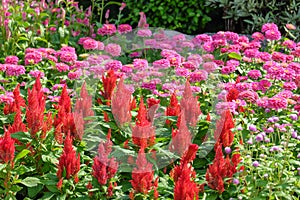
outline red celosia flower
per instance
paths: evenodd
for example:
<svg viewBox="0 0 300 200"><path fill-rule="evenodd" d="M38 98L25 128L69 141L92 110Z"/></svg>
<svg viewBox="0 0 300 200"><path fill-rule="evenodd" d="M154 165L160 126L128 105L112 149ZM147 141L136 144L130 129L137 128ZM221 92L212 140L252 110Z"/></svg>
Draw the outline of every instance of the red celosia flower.
<svg viewBox="0 0 300 200"><path fill-rule="evenodd" d="M197 183L195 183L193 179L195 178L196 174L192 167L193 166L189 163L191 162L195 159L197 151L198 151L198 145L194 144L191 144L188 149L183 155L180 162L180 165L175 166L175 167L171 172L171 176L173 179L175 183L174 194L174 199L179 200L191 200L198 199L199 188L198 187Z"/></svg>
<svg viewBox="0 0 300 200"><path fill-rule="evenodd" d="M232 101L237 99L239 94L239 91L235 88L231 88L228 92L227 96L226 97L227 102L232 102Z"/></svg>
<svg viewBox="0 0 300 200"><path fill-rule="evenodd" d="M101 142L98 147L98 154L94 159L94 163L92 167L93 171L93 175L97 180L99 184L103 185L107 184L108 180L112 178L116 173L117 172L118 164L115 158L109 158L109 154L111 153L112 149L112 143L110 139L110 129L109 132L107 136L107 140L105 143Z"/></svg>
<svg viewBox="0 0 300 200"><path fill-rule="evenodd" d="M158 109L160 101L159 99L149 98L147 99L148 109L148 120L149 118L150 122L153 122L156 110Z"/></svg>
<svg viewBox="0 0 300 200"><path fill-rule="evenodd" d="M136 124L133 128L132 126L132 137L133 143L141 147L141 148L145 148L149 146L151 146L155 144L155 129L152 125L151 121L148 119L147 110L143 102L143 101L142 97L141 100L139 108L137 117Z"/></svg>
<svg viewBox="0 0 300 200"><path fill-rule="evenodd" d="M179 104L175 93L173 93L170 98L170 103L166 110L166 116L178 116L180 113L180 106ZM170 120L166 120L166 124L169 125L171 123Z"/></svg>
<svg viewBox="0 0 300 200"><path fill-rule="evenodd" d="M42 130L44 122L45 101L45 97L43 91L42 93L40 80L38 77L31 91L28 88L28 105L26 109L26 119L30 133L32 137L35 137L35 135L38 131Z"/></svg>
<svg viewBox="0 0 300 200"><path fill-rule="evenodd" d="M47 116L46 119L46 120L43 125L42 130L41 138L44 139L46 138L46 133L51 130L53 124L53 120L52 117L53 117L51 112L48 112L46 116Z"/></svg>
<svg viewBox="0 0 300 200"><path fill-rule="evenodd" d="M78 179L77 174L79 172L80 168L80 156L79 152L77 156L76 157L76 152L73 148L72 143L72 138L68 132L64 142L64 147L63 152L59 159L58 169L57 174L57 176L59 179L64 178L70 179L72 177L74 177L74 179ZM63 173L64 171L66 172L66 176L64 177L63 178Z"/></svg>
<svg viewBox="0 0 300 200"><path fill-rule="evenodd" d="M220 192L220 193L224 192L224 181L223 183L224 167L225 161L223 155L221 145L218 145L217 148L215 158L213 162L213 164L211 164L207 170L206 175L206 180L208 184L209 187Z"/></svg>
<svg viewBox="0 0 300 200"><path fill-rule="evenodd" d="M60 178L60 179L56 185L57 189L61 190L63 182L63 178Z"/></svg>
<svg viewBox="0 0 300 200"><path fill-rule="evenodd" d="M22 122L21 112L20 110L18 111L17 112L14 118L14 122L13 122L12 126L10 126L8 127L8 131L12 134L18 132L26 132L27 130L27 129L26 125Z"/></svg>
<svg viewBox="0 0 300 200"><path fill-rule="evenodd" d="M142 147L139 151L138 156L136 162L136 166L133 170L132 173L132 180L130 180L132 186L134 190L134 193L137 193L148 194L150 190L154 189L155 185L154 180L153 182L154 172L152 169L152 164L147 161L146 156L146 155L143 148Z"/></svg>
<svg viewBox="0 0 300 200"><path fill-rule="evenodd" d="M234 137L234 133L230 130L233 128L234 128L234 122L232 118L231 112L228 110L227 110L222 113L221 118L217 121L216 126L217 127L214 136L216 141L223 144L223 147L227 147L232 145Z"/></svg>
<svg viewBox="0 0 300 200"><path fill-rule="evenodd" d="M181 156L188 148L191 143L192 136L186 124L185 118L185 114L183 112L180 117L181 119L181 121L180 126L178 130L172 130L172 141L170 147L169 147L172 152L176 152L177 153Z"/></svg>
<svg viewBox="0 0 300 200"><path fill-rule="evenodd" d="M234 154L234 155L231 160L228 154L225 160L222 151L222 147L219 143L216 147L216 153L215 158L213 162L213 164L211 164L207 170L206 175L206 180L208 184L209 187L215 190L219 191L219 193L225 192L224 191L224 178L232 178L233 176L237 171L237 166L241 160L239 154Z"/></svg>
<svg viewBox="0 0 300 200"><path fill-rule="evenodd" d="M75 112L81 112L82 114L82 118L86 118L87 117L95 115L92 109L92 96L88 94L88 92L86 88L86 84L84 83L83 83L80 94L80 98L79 96L76 100L75 107ZM85 124L89 123L87 122L89 121L85 121Z"/></svg>
<svg viewBox="0 0 300 200"><path fill-rule="evenodd" d="M175 183L174 192L174 200L196 200L200 199L198 197L199 190L198 186L195 182L191 180L191 169L185 165L184 166L181 171L181 173L178 179Z"/></svg>
<svg viewBox="0 0 300 200"><path fill-rule="evenodd" d="M20 93L20 84L18 84L14 90L13 93L14 98L14 102L10 104L6 104L3 111L5 115L15 112L16 112L20 111L21 113L21 107L25 107L26 106L25 101L21 96Z"/></svg>
<svg viewBox="0 0 300 200"><path fill-rule="evenodd" d="M148 98L147 100L148 108L150 108L154 105L156 105L160 103L160 100L158 99L152 98Z"/></svg>
<svg viewBox="0 0 300 200"><path fill-rule="evenodd" d="M92 111L87 108L86 106L86 110L83 110L84 106L80 108L79 108L73 113L72 114L71 107L71 100L69 96L67 91L67 87L65 86L62 91L60 100L57 107L58 111L54 121L55 130L54 135L55 133L55 138L61 139L61 135L62 133L67 134L70 130L70 133L73 138L81 140L84 132L84 122L83 115L88 114L86 115L91 114ZM88 95L87 98L88 106L90 106L90 100ZM84 102L80 102L77 106L82 105L80 104ZM84 92L82 92L82 95L84 95ZM60 140L57 142L61 142Z"/></svg>
<svg viewBox="0 0 300 200"><path fill-rule="evenodd" d="M103 96L105 100L109 100L108 101L107 105L110 105L110 101L112 97L113 91L116 86L116 82L118 77L114 72L113 70L109 70L106 77L102 76L103 88L103 89L104 90L100 91L102 96Z"/></svg>
<svg viewBox="0 0 300 200"><path fill-rule="evenodd" d="M11 137L10 134L11 133L7 130L5 130L4 136L0 137L0 163L6 163L11 162L12 166L13 164L15 150L14 141Z"/></svg>
<svg viewBox="0 0 300 200"><path fill-rule="evenodd" d="M72 112L71 111L71 99L69 95L68 94L67 87L66 84L63 88L60 98L59 104L58 102L59 107L63 107L65 112L68 113Z"/></svg>
<svg viewBox="0 0 300 200"><path fill-rule="evenodd" d="M181 112L184 112L186 121L187 124L191 126L196 126L197 122L198 122L198 118L201 113L200 106L199 102L197 97L193 97L192 91L190 85L190 84L187 80L186 82L184 92L181 100L180 103Z"/></svg>
<svg viewBox="0 0 300 200"><path fill-rule="evenodd" d="M118 124L118 125L122 126L122 125L131 121L131 101L130 103L131 97L131 93L125 86L123 78L121 78L117 86L117 89L115 93L112 98L111 107L112 114L113 114L115 119Z"/></svg>

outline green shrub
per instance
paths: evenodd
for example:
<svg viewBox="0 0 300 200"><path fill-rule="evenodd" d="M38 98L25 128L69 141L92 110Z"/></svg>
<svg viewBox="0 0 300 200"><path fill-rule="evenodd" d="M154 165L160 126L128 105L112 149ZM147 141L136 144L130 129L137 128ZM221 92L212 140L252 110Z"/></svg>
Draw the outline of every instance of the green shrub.
<svg viewBox="0 0 300 200"><path fill-rule="evenodd" d="M300 20L299 22L300 14L300 0L264 0L260 1L252 0L235 0L231 1L227 0L209 0L206 2L206 6L223 9L223 18L225 21L225 30L240 31L238 32L249 34L255 31L259 31L261 26L266 23L275 22L281 30L283 32L286 24L294 24L298 29L293 31L293 35L288 35L296 40L299 40L300 34Z"/></svg>
<svg viewBox="0 0 300 200"><path fill-rule="evenodd" d="M190 34L194 34L199 32L205 28L205 26L211 19L209 15L213 9L205 6L205 0L188 0L186 1L178 0L124 0L127 5L126 9L128 13L128 16L124 16L121 21L121 23L129 23L132 25L136 25L139 19L139 12L144 12L148 16L147 21L151 27L161 27L179 31L185 33Z"/></svg>

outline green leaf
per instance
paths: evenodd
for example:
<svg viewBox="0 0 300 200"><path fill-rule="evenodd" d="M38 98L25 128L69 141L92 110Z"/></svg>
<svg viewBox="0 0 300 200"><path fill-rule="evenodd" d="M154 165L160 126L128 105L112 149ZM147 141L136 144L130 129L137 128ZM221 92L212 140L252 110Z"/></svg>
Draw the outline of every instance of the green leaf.
<svg viewBox="0 0 300 200"><path fill-rule="evenodd" d="M24 157L29 153L30 153L30 150L26 149L23 149L20 153L19 152L15 158L15 162L20 159Z"/></svg>
<svg viewBox="0 0 300 200"><path fill-rule="evenodd" d="M33 167L29 168L23 165L18 166L16 169L15 167L15 171L19 174L18 175L26 174L24 173L30 172L35 170ZM1 172L1 168L0 170Z"/></svg>
<svg viewBox="0 0 300 200"><path fill-rule="evenodd" d="M228 54L228 57L231 58L238 60L241 60L242 58L242 56L241 55L234 52L232 52Z"/></svg>
<svg viewBox="0 0 300 200"><path fill-rule="evenodd" d="M44 193L44 195L39 199L42 200L48 200L52 199L52 197L56 194L54 194L51 192L48 192Z"/></svg>
<svg viewBox="0 0 300 200"><path fill-rule="evenodd" d="M32 198L36 196L43 188L43 185L39 184L38 183L37 187L28 187L28 194L30 198Z"/></svg>
<svg viewBox="0 0 300 200"><path fill-rule="evenodd" d="M40 179L39 179L35 177L28 177L24 179L21 181L22 184L28 187L34 187L38 185L39 182L40 184Z"/></svg>

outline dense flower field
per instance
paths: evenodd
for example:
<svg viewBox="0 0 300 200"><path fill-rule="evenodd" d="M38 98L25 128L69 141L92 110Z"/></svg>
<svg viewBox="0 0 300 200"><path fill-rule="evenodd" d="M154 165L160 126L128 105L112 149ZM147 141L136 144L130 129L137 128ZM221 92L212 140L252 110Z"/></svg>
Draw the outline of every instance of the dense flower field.
<svg viewBox="0 0 300 200"><path fill-rule="evenodd" d="M178 200L211 199L299 199L300 193L300 43L289 39L279 32L276 23L265 23L262 28L248 37L233 32L221 31L212 35L202 34L191 36L160 28L152 28L147 22L145 14L141 12L138 27L134 29L129 24L119 24L109 20L109 9L104 16L106 23L94 22L93 7L84 10L74 1L5 1L0 6L0 107L1 111L0 142L0 199L174 199ZM120 18L126 4L110 3L119 5ZM292 32L295 27L287 23L286 30ZM106 5L102 5L101 17Z"/></svg>

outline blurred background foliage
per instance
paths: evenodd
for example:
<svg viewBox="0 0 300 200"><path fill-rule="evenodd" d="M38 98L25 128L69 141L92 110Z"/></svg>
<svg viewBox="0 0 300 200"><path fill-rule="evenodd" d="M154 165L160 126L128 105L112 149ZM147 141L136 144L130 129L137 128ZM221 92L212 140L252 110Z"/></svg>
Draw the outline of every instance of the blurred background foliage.
<svg viewBox="0 0 300 200"><path fill-rule="evenodd" d="M208 32L216 32L221 30L226 31L232 31L243 34L250 34L256 31L260 31L260 27L265 23L270 22L275 22L284 34L284 24L293 24L298 28L294 32L294 39L300 37L300 0L263 0L259 1L255 0L185 0L187 1L178 0L115 0L118 2L126 2L126 7L122 13L122 17L120 23L126 23L131 24L134 28L137 24L139 19L139 13L144 12L147 17L147 21L151 27L162 27L179 31L180 32L193 35ZM113 23L119 13L118 6L110 5L105 8L110 10L110 22ZM97 0L79 0L81 6L87 7ZM111 1L105 0L106 3Z"/></svg>

